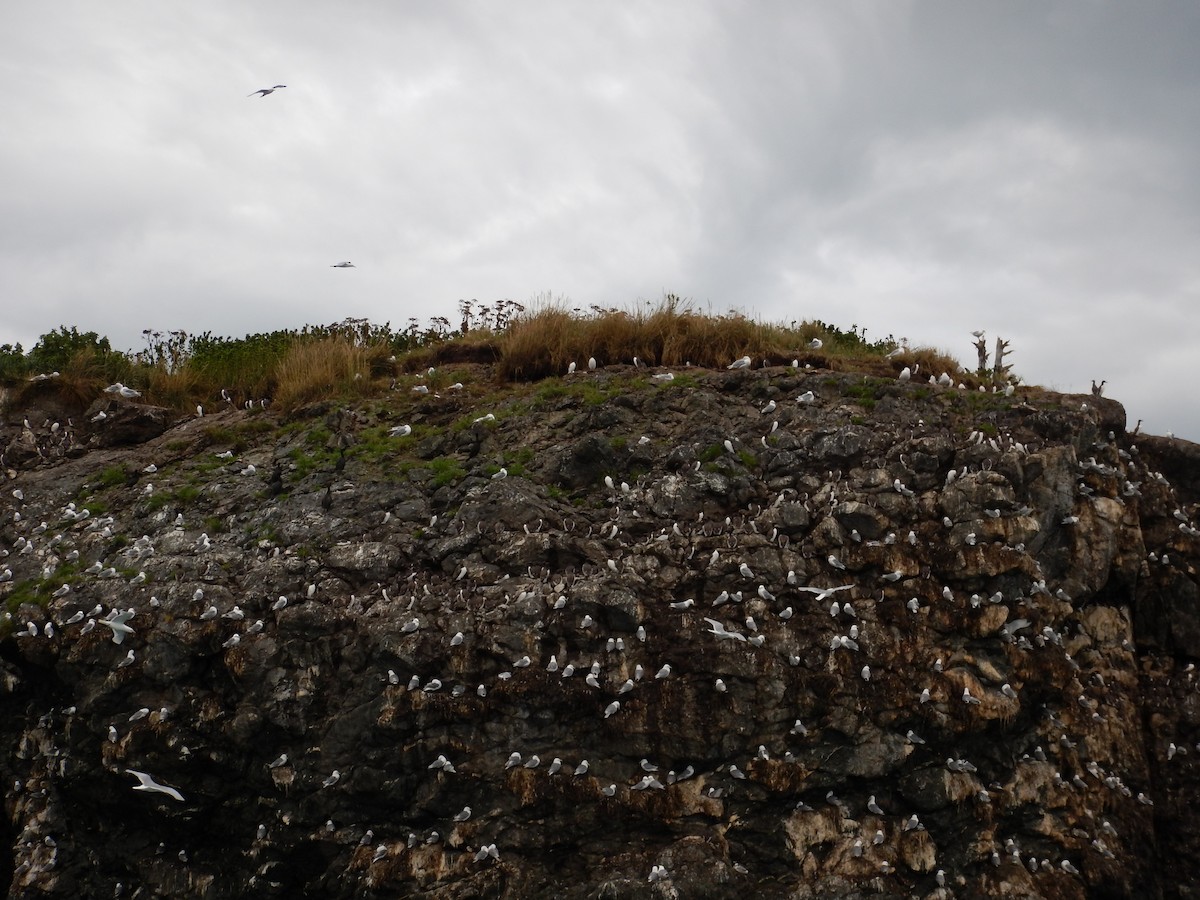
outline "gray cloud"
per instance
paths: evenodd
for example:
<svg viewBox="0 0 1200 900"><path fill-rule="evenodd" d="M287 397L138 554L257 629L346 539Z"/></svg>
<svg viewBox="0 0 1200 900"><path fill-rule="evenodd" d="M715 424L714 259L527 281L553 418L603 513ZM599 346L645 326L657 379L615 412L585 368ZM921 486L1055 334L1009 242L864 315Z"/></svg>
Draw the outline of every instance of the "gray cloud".
<svg viewBox="0 0 1200 900"><path fill-rule="evenodd" d="M970 365L973 328L1012 339L1016 371L1031 381L1078 392L1100 377L1146 428L1200 439L1200 413L1185 393L1200 340L1197 175L1200 63L1189 44L1200 10L1176 3L730 3L716 1L620 7L581 3L358 4L342 11L311 3L160 5L142 3L26 5L9 10L0 40L0 272L0 341L31 341L61 323L95 329L134 349L144 327L236 335L362 315L379 322L454 313L456 301L564 295L580 306L629 304L673 291L720 312L733 307L773 320L815 318L944 348ZM277 82L289 87L264 98L245 96ZM328 268L342 258L356 261L354 271Z"/></svg>

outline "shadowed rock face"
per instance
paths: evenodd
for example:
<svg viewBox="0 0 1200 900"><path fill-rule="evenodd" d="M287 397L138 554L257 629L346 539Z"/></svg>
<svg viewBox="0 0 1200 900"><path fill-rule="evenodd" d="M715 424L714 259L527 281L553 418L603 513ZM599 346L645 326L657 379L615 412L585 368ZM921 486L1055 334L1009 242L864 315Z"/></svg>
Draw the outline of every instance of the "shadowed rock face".
<svg viewBox="0 0 1200 900"><path fill-rule="evenodd" d="M246 897L776 897L883 896L1192 897L1197 879L1200 704L1190 663L1199 640L1195 448L1152 438L1153 458L1124 433L1124 412L1113 401L1043 394L1011 398L778 368L728 373L686 372L662 387L625 368L493 391L478 368L465 391L301 412L285 422L266 412L231 411L185 421L125 408L72 434L24 426L18 410L0 445L14 448L0 502L0 590L14 616L2 639L4 842L10 849L0 872L11 896ZM121 644L100 618L134 608ZM184 796L135 790L140 770ZM386 436L400 422L414 426L410 437Z"/></svg>

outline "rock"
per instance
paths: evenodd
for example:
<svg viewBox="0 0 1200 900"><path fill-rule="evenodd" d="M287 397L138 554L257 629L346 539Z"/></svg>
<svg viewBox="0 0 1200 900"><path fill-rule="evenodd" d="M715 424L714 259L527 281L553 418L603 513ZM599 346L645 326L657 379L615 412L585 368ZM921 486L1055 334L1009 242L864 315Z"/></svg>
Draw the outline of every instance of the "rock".
<svg viewBox="0 0 1200 900"><path fill-rule="evenodd" d="M197 420L110 399L94 426L52 432L11 409L0 434L9 481L0 495L0 595L13 620L0 624L0 690L7 698L0 763L11 860L4 885L13 896L154 896L521 898L929 896L1186 896L1199 878L1200 690L1192 662L1200 637L1197 449L1183 442L1124 434L1120 405L1034 392L1012 400L779 366L715 373L689 368L686 388L646 382L644 372L612 362L600 373L510 391L481 367L472 383L489 386L485 409L461 395L317 405L289 417L224 410ZM382 443L372 436L395 421L419 425L417 441ZM127 769L146 772L186 798L135 790ZM133 608L120 645L103 616Z"/></svg>

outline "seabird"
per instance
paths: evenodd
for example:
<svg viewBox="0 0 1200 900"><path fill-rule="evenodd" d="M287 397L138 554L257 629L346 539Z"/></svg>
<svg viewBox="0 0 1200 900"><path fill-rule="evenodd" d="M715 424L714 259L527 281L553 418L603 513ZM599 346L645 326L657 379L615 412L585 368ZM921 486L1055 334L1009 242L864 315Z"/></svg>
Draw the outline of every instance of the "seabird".
<svg viewBox="0 0 1200 900"><path fill-rule="evenodd" d="M126 624L133 616L133 611L124 611L109 619L101 619L100 623L110 628L113 633L113 643L118 644L122 643L126 634L133 634L135 631Z"/></svg>
<svg viewBox="0 0 1200 900"><path fill-rule="evenodd" d="M139 784L134 786L133 790L137 791L154 792L164 793L178 801L183 802L184 798L179 791L171 787L157 783L150 775L142 772L126 768L126 772L133 775L138 778Z"/></svg>
<svg viewBox="0 0 1200 900"><path fill-rule="evenodd" d="M734 640L746 642L746 636L740 633L728 631L723 623L713 619L705 617L705 621L712 626L708 631L720 640Z"/></svg>
<svg viewBox="0 0 1200 900"><path fill-rule="evenodd" d="M751 357L748 355L736 360L727 367L729 369L740 369L749 367L751 364Z"/></svg>
<svg viewBox="0 0 1200 900"><path fill-rule="evenodd" d="M281 84L277 84L270 88L262 89L258 90L247 96L250 97L257 95L264 97L279 89L285 88L288 86Z"/></svg>
<svg viewBox="0 0 1200 900"><path fill-rule="evenodd" d="M355 264L349 261L343 261L336 264L333 264L329 267L343 268L347 268L356 267Z"/></svg>

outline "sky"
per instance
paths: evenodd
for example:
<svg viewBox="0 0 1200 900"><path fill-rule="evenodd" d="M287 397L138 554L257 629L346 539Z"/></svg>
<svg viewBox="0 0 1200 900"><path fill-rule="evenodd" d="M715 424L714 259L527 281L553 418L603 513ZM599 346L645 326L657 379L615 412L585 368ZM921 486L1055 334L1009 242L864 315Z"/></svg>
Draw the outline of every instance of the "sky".
<svg viewBox="0 0 1200 900"><path fill-rule="evenodd" d="M459 299L631 308L675 293L699 309L784 323L815 319L940 349L974 368L973 330L1009 340L1013 372L1029 383L1083 394L1099 379L1144 431L1200 441L1200 407L1193 398L1200 328L1200 5L1190 2L1091 0L660 1L649 3L566 0L198 3L62 0L2 6L0 24L0 343L31 344L62 324L108 336L117 349L143 349L143 329L238 336L358 317L399 327L440 314L456 322Z"/></svg>

